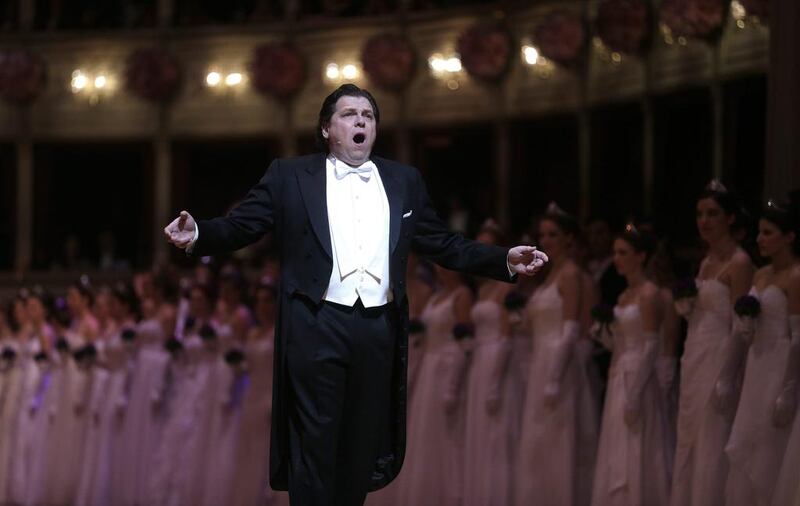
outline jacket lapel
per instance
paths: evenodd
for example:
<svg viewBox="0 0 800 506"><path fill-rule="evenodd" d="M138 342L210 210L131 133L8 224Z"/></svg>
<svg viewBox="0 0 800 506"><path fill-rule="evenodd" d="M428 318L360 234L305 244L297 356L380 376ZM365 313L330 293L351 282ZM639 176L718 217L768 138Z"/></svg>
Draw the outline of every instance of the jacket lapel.
<svg viewBox="0 0 800 506"><path fill-rule="evenodd" d="M402 215L403 193L403 186L394 173L386 167L382 159L376 157L372 159L379 171L389 203L390 211L390 254L393 253L398 241L400 233Z"/></svg>
<svg viewBox="0 0 800 506"><path fill-rule="evenodd" d="M319 155L312 157L310 162L304 169L297 172L300 190L313 229L329 258L332 259L331 241L327 208L326 177L326 156L321 153Z"/></svg>

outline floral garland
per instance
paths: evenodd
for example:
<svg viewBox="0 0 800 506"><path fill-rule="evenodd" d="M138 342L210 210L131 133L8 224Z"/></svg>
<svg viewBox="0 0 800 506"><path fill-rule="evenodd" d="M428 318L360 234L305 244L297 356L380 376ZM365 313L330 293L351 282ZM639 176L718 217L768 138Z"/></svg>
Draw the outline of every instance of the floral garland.
<svg viewBox="0 0 800 506"><path fill-rule="evenodd" d="M665 0L661 5L660 16L665 25L674 33L678 35L703 39L713 39L721 33L727 13L728 2L721 0Z"/></svg>
<svg viewBox="0 0 800 506"><path fill-rule="evenodd" d="M286 43L268 43L257 47L254 51L254 55L250 67L253 86L258 92L279 99L287 99L296 94L303 86L306 76L305 62L299 52L292 46Z"/></svg>
<svg viewBox="0 0 800 506"><path fill-rule="evenodd" d="M581 57L587 39L585 26L582 18L573 12L559 9L551 12L537 28L535 32L535 40L541 54L546 58L565 66L570 66L576 63Z"/></svg>
<svg viewBox="0 0 800 506"><path fill-rule="evenodd" d="M126 80L126 86L129 91L138 97L155 102L167 101L174 96L180 83L181 74L178 62L171 54L161 48L141 48L134 51L128 58L125 74Z"/></svg>
<svg viewBox="0 0 800 506"><path fill-rule="evenodd" d="M0 52L0 96L9 103L24 104L31 102L43 92L45 82L45 69L43 61L37 56L25 50L9 50Z"/></svg>
<svg viewBox="0 0 800 506"><path fill-rule="evenodd" d="M508 30L499 23L488 22L475 24L460 35L457 46L463 66L470 75L477 79L489 82L496 81L502 78L508 70L512 54L512 39Z"/></svg>
<svg viewBox="0 0 800 506"><path fill-rule="evenodd" d="M596 26L598 36L607 47L613 51L629 54L638 54L646 45L649 28L649 12L647 3L642 0L604 0L599 4Z"/></svg>
<svg viewBox="0 0 800 506"><path fill-rule="evenodd" d="M361 59L364 70L371 81L379 87L391 91L398 91L406 87L411 81L415 67L416 55L410 42L403 36L391 33L384 33L372 37L366 41L362 49Z"/></svg>

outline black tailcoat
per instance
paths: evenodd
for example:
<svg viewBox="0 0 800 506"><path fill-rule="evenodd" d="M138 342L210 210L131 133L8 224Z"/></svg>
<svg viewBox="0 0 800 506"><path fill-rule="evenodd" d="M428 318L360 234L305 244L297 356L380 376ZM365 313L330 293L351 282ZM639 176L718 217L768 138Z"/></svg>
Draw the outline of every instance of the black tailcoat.
<svg viewBox="0 0 800 506"><path fill-rule="evenodd" d="M226 216L198 222L199 236L191 255L199 256L239 249L258 240L263 234L272 230L280 251L281 270L276 327L270 469L270 483L273 489L286 491L288 484L288 462L287 403L291 401L285 358L286 342L302 343L306 329L315 324L307 308L320 304L333 268L326 194L326 154L320 153L301 157L274 160L259 183L252 188L244 200ZM446 268L501 280L509 281L506 248L485 245L451 232L435 212L420 174L416 169L387 159L373 157L385 189L390 209L390 271L392 291L400 316L396 332L396 361L393 373L393 390L387 394L393 396L392 426L385 428L381 454L371 479L371 489L376 490L388 484L399 472L404 458L406 437L406 390L408 315L406 291L406 268L410 250Z"/></svg>

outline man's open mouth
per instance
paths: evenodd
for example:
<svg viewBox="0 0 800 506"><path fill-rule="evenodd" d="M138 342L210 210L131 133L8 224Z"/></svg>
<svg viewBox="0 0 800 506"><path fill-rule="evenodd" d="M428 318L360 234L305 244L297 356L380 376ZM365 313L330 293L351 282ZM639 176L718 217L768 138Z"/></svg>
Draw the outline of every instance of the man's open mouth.
<svg viewBox="0 0 800 506"><path fill-rule="evenodd" d="M365 141L366 137L364 133L358 133L353 136L353 141L357 144L361 144Z"/></svg>

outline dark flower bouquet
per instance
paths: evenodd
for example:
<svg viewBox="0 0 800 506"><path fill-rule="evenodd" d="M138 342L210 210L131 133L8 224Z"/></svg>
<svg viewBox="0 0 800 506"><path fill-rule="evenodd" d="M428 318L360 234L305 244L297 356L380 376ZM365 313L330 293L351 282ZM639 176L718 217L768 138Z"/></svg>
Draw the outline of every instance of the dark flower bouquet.
<svg viewBox="0 0 800 506"><path fill-rule="evenodd" d="M452 332L454 337L457 341L461 341L470 338L474 337L474 328L471 324L461 323L457 323L453 328Z"/></svg>
<svg viewBox="0 0 800 506"><path fill-rule="evenodd" d="M734 312L741 317L757 318L759 316L761 309L760 301L755 297L751 295L745 295L737 299L734 306Z"/></svg>
<svg viewBox="0 0 800 506"><path fill-rule="evenodd" d="M164 343L164 347L174 358L179 352L183 351L184 347L180 340L173 336L168 339Z"/></svg>
<svg viewBox="0 0 800 506"><path fill-rule="evenodd" d="M689 277L679 280L672 288L673 295L676 300L696 297L698 293L698 289L694 278Z"/></svg>
<svg viewBox="0 0 800 506"><path fill-rule="evenodd" d="M236 374L240 374L246 371L245 362L246 358L245 354L241 349L237 348L232 348L225 353L224 358L225 362L233 369Z"/></svg>
<svg viewBox="0 0 800 506"><path fill-rule="evenodd" d="M419 334L425 332L425 325L420 319L416 318L409 319L408 330L409 334Z"/></svg>

